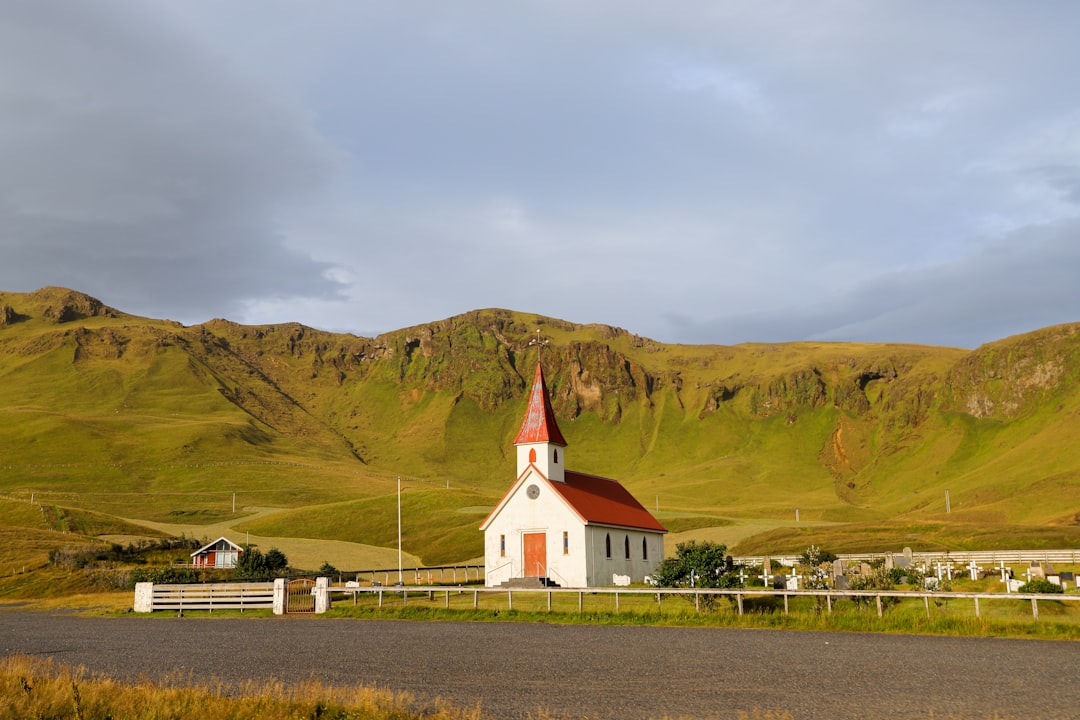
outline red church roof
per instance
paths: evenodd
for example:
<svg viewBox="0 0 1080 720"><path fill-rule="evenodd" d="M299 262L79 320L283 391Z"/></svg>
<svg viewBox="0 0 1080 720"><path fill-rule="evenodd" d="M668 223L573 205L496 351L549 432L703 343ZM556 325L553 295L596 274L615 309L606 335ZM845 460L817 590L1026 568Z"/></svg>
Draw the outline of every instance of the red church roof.
<svg viewBox="0 0 1080 720"><path fill-rule="evenodd" d="M538 362L532 390L526 415L520 430L514 442L515 445L542 442L548 442L560 445L565 447L567 444L556 422L540 363Z"/></svg>
<svg viewBox="0 0 1080 720"><path fill-rule="evenodd" d="M644 508L618 481L571 471L565 471L565 482L549 482L550 486L559 493L581 518L588 524L600 524L667 532L651 513Z"/></svg>

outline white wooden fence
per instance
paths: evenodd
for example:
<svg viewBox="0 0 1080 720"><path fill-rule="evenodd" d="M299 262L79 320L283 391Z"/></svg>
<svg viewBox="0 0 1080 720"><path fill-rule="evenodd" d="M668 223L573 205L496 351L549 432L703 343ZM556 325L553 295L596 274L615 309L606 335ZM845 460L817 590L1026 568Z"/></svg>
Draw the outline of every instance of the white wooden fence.
<svg viewBox="0 0 1080 720"><path fill-rule="evenodd" d="M452 586L431 586L423 589L400 587L353 587L346 588L333 587L330 592L343 592L352 594L355 601L357 595L366 593L378 596L378 606L383 607L387 600L407 606L410 595L426 595L430 601L443 594L446 609L450 607L450 597L472 594L472 606L478 609L481 597L506 597L506 609L513 609L515 596L546 595L546 609L551 612L553 597L561 595L576 595L578 612L583 612L585 595L612 597L614 611L620 612L620 599L629 596L651 596L659 609L665 599L682 597L693 600L696 611L700 612L703 599L718 596L733 598L739 615L744 615L744 599L755 597L783 598L784 614L789 614L791 598L822 598L830 614L836 601L862 598L875 603L878 617L883 617L885 598L908 599L921 599L929 618L931 601L973 600L975 617L981 617L981 603L989 601L1016 600L1029 602L1034 620L1039 620L1038 601L1080 602L1080 594L970 593L963 592L816 590L775 590L763 588L730 589L642 588L591 588L587 589L559 588L538 589L528 588L487 588Z"/></svg>
<svg viewBox="0 0 1080 720"><path fill-rule="evenodd" d="M1053 564L1071 565L1080 564L1080 549L1062 550L1021 550L912 552L912 561L929 563L938 561L973 562L980 564L996 564L1003 562L1010 564L1026 563L1043 561ZM838 554L837 557L845 561L880 561L888 555L899 557L903 554L899 552L888 553L872 553ZM742 556L732 558L735 563L749 565L761 565L766 556ZM768 557L775 562L789 566L801 560L799 555L772 555Z"/></svg>
<svg viewBox="0 0 1080 720"><path fill-rule="evenodd" d="M139 612L151 612L159 610L170 610L182 612L186 610L206 610L241 609L274 608L275 582L254 582L247 583L166 584L138 583L135 589L134 611Z"/></svg>

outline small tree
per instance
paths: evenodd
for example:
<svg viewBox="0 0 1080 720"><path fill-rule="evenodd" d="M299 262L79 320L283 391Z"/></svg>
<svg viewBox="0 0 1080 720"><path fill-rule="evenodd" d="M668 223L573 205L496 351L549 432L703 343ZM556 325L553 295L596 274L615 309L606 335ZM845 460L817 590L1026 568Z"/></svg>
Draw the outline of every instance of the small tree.
<svg viewBox="0 0 1080 720"><path fill-rule="evenodd" d="M272 548L265 554L265 561L267 570L272 574L277 575L285 571L288 565L288 560L285 554L277 548Z"/></svg>
<svg viewBox="0 0 1080 720"><path fill-rule="evenodd" d="M836 560L836 555L815 545L810 545L802 554L799 559L799 564L805 567L803 578L805 588L811 590L826 590L830 588L830 574L828 568L828 564ZM822 611L823 603L822 597L818 594L815 598L815 610L819 615Z"/></svg>
<svg viewBox="0 0 1080 720"><path fill-rule="evenodd" d="M725 545L708 542L690 541L676 545L676 556L664 559L651 574L655 583L659 587L709 588L742 588L742 582L737 573L743 567L734 563ZM714 604L715 596L703 596L702 601L708 608Z"/></svg>
<svg viewBox="0 0 1080 720"><path fill-rule="evenodd" d="M260 551L252 545L246 545L237 560L234 572L235 576L239 578L247 578L252 579L265 577L269 575L266 556Z"/></svg>
<svg viewBox="0 0 1080 720"><path fill-rule="evenodd" d="M337 568L328 561L324 561L318 570L318 574L322 576L330 576L337 575L339 572Z"/></svg>

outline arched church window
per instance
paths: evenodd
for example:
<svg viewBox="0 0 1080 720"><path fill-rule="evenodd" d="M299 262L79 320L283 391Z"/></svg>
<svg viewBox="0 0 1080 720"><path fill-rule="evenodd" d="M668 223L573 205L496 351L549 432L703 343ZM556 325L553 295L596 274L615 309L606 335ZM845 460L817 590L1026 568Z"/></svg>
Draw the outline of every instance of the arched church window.
<svg viewBox="0 0 1080 720"><path fill-rule="evenodd" d="M535 448L530 448L529 453L529 462L534 464L537 460L537 456Z"/></svg>
<svg viewBox="0 0 1080 720"><path fill-rule="evenodd" d="M630 559L630 542L627 534L624 539L625 559Z"/></svg>
<svg viewBox="0 0 1080 720"><path fill-rule="evenodd" d="M612 555L611 540L610 534L606 534L606 557L611 559Z"/></svg>
<svg viewBox="0 0 1080 720"><path fill-rule="evenodd" d="M643 560L648 560L648 555L647 538L643 536L642 541L642 550Z"/></svg>
<svg viewBox="0 0 1080 720"><path fill-rule="evenodd" d="M554 458L554 464L558 464L558 450L554 448L553 460Z"/></svg>

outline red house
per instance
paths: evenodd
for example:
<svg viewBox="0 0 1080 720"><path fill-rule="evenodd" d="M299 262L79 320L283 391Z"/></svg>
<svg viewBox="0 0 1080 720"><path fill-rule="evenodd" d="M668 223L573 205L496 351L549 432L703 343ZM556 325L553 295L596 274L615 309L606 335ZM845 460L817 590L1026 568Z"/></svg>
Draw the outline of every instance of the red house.
<svg viewBox="0 0 1080 720"><path fill-rule="evenodd" d="M243 549L223 536L216 540L197 550L191 554L193 567L200 568L234 568Z"/></svg>

